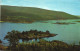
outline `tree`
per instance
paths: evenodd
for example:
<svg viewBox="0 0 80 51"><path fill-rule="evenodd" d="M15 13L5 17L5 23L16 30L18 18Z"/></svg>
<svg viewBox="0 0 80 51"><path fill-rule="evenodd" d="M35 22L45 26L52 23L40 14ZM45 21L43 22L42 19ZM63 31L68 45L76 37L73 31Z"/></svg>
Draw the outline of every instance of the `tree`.
<svg viewBox="0 0 80 51"><path fill-rule="evenodd" d="M0 42L1 43L2 43L1 39Z"/></svg>
<svg viewBox="0 0 80 51"><path fill-rule="evenodd" d="M47 30L46 33L49 34L51 33Z"/></svg>
<svg viewBox="0 0 80 51"><path fill-rule="evenodd" d="M10 32L8 32L4 39L7 39L9 42L11 47L12 46L16 46L14 45L18 44L19 40L18 36L15 34L19 34L21 32L13 30Z"/></svg>

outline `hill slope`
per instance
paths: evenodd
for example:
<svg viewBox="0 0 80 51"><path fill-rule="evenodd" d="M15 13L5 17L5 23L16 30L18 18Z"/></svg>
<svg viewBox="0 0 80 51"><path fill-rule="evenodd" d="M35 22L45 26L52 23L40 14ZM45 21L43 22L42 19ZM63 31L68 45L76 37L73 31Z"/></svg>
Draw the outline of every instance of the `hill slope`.
<svg viewBox="0 0 80 51"><path fill-rule="evenodd" d="M79 15L78 17L80 17Z"/></svg>
<svg viewBox="0 0 80 51"><path fill-rule="evenodd" d="M47 10L38 8L30 7L24 7L12 6L8 6L2 5L1 8L1 21L5 21L16 22L30 22L37 21L48 20L52 20L65 19L78 19L78 17L73 15L68 14L63 12L55 11Z"/></svg>

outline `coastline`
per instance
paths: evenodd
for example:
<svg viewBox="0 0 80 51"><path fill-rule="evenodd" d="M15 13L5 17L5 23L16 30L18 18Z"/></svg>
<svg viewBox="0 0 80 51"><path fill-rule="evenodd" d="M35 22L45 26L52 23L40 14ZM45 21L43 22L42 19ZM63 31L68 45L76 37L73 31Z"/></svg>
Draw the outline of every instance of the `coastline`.
<svg viewBox="0 0 80 51"><path fill-rule="evenodd" d="M47 22L42 22L45 21L52 21L50 20L41 20L37 21L0 21L0 23L3 22L7 22L18 23L29 23L38 22L49 23ZM62 20L75 20L73 19L59 19ZM76 22L80 22L80 21L76 21ZM78 20L78 19L77 18L77 20ZM55 20L54 19L54 21L55 21Z"/></svg>
<svg viewBox="0 0 80 51"><path fill-rule="evenodd" d="M4 22L5 21L0 21L0 22Z"/></svg>

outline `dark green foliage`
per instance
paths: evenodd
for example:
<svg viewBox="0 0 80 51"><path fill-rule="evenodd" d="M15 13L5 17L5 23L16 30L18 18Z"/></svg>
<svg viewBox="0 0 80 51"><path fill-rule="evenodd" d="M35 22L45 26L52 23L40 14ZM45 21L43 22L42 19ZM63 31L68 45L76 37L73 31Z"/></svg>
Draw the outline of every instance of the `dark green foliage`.
<svg viewBox="0 0 80 51"><path fill-rule="evenodd" d="M1 39L0 42L1 43L2 43Z"/></svg>
<svg viewBox="0 0 80 51"><path fill-rule="evenodd" d="M13 30L13 31L7 33L7 34L4 39L7 39L9 42L11 47L12 46L16 46L14 45L18 44L19 40L18 36L15 36L21 33L18 31Z"/></svg>
<svg viewBox="0 0 80 51"><path fill-rule="evenodd" d="M55 11L47 10L38 8L30 7L24 7L10 6L6 6L2 5L1 8L1 14L2 12L1 17L2 22L3 21L16 22L24 22L22 23L27 22L32 22L37 21L50 20L56 20L61 19L59 20L64 19L78 19L79 17L68 14L63 12Z"/></svg>
<svg viewBox="0 0 80 51"><path fill-rule="evenodd" d="M74 45L76 44L70 45L64 42L56 40L52 41L47 41L43 39L39 39L39 42L34 41L30 42L23 43L25 42L20 43L18 42L21 35L23 37L29 36L28 37L37 36L41 36L38 34L33 34L30 32L36 33L37 33L37 32L41 34L45 32L42 32L41 31L39 32L36 30L25 31L21 32L13 30L13 31L7 33L6 37L5 35L5 40L6 38L9 42L11 44L7 47L9 48L5 48L6 50L15 51L80 51L80 45ZM49 36L49 32L50 31L46 31L46 33L48 33ZM27 38L26 40L28 41L31 40ZM45 37L46 34L43 35ZM27 33L29 34L26 34ZM19 35L20 35L20 36L19 37ZM34 38L35 38L36 37L34 37ZM79 43L80 43L80 42L79 41Z"/></svg>
<svg viewBox="0 0 80 51"><path fill-rule="evenodd" d="M17 44L19 39L22 39L23 41L26 40L28 41L33 39L37 40L38 38L41 39L39 38L52 37L58 35L56 34L50 34L49 31L44 32L35 30L25 31L21 32L13 30L10 32L9 31L5 37L5 39L6 39L11 43L9 44L15 45L13 44Z"/></svg>
<svg viewBox="0 0 80 51"><path fill-rule="evenodd" d="M80 51L80 45L75 45L77 46L74 45L72 46L65 43L61 41L56 40L54 41L50 41L42 40L42 38L39 42L35 43L35 42L23 44L24 43L20 44L20 43L15 46L17 47L11 47L11 51ZM10 47L7 48L10 49Z"/></svg>

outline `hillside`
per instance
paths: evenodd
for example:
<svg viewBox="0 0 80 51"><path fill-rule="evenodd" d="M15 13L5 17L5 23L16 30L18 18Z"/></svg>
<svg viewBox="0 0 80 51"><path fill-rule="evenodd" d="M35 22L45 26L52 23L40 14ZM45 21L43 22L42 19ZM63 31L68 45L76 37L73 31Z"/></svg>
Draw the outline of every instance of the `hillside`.
<svg viewBox="0 0 80 51"><path fill-rule="evenodd" d="M78 17L80 17L79 15Z"/></svg>
<svg viewBox="0 0 80 51"><path fill-rule="evenodd" d="M69 14L64 12L55 11L47 10L39 8L31 7L23 7L15 6L11 6L1 5L1 21L5 21L14 22L32 22L37 21L50 20L56 20L60 19L58 20L65 19L78 19L79 17L72 15Z"/></svg>

